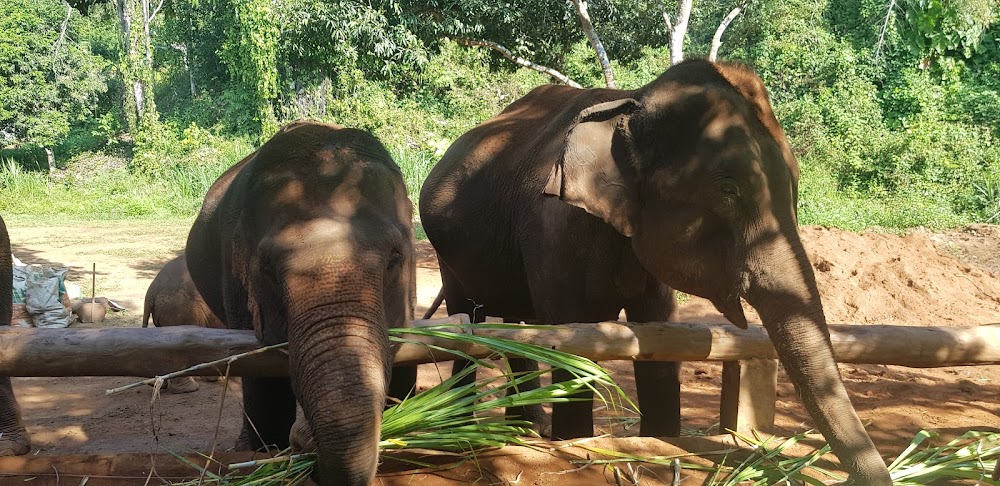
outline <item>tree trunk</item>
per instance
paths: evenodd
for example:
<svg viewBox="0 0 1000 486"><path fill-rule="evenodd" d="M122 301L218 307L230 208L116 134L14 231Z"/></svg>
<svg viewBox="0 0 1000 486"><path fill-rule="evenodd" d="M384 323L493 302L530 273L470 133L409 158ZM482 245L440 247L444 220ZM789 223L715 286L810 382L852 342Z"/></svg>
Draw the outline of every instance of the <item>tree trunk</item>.
<svg viewBox="0 0 1000 486"><path fill-rule="evenodd" d="M47 161L50 175L56 170L55 158L53 150L49 146L44 148L46 155Z"/></svg>
<svg viewBox="0 0 1000 486"><path fill-rule="evenodd" d="M670 33L671 63L675 65L684 60L683 49L683 45L687 27L692 7L693 0L680 0L678 11L677 20Z"/></svg>
<svg viewBox="0 0 1000 486"><path fill-rule="evenodd" d="M592 47L595 51L604 75L606 86L609 88L616 88L613 72L605 49L598 36L589 16L588 8L586 0L573 0L576 10L581 22L581 26Z"/></svg>
<svg viewBox="0 0 1000 486"><path fill-rule="evenodd" d="M172 44L173 48L181 53L184 66L189 76L190 91L192 98L197 96L193 72L190 66L189 57L189 51L187 45L182 43L177 44Z"/></svg>
<svg viewBox="0 0 1000 486"><path fill-rule="evenodd" d="M721 38L728 25L742 12L742 6L737 6L731 10L719 25L713 37L711 48L708 59L709 61L716 62L718 51L721 45Z"/></svg>
<svg viewBox="0 0 1000 486"><path fill-rule="evenodd" d="M150 39L149 24L152 19L149 14L149 0L115 0L121 28L119 37L123 54L119 65L124 85L132 87L126 90L125 113L130 131L136 132L158 119L152 89L153 82L152 63L153 57Z"/></svg>
<svg viewBox="0 0 1000 486"><path fill-rule="evenodd" d="M58 73L56 67L61 47L65 40L69 20L70 20L73 8L70 4L66 3L67 12L63 22L62 23L60 29L60 34L55 44L53 51L53 72L58 78Z"/></svg>
<svg viewBox="0 0 1000 486"><path fill-rule="evenodd" d="M197 326L173 326L166 328L45 329L0 328L0 375L41 377L56 376L156 376L261 348L253 331L202 328ZM596 360L697 361L735 361L776 358L777 354L767 333L758 325L741 330L729 324L706 324L675 322L642 323L603 322L547 326L543 329L471 329L476 336L497 337L548 347ZM1000 326L940 327L922 327L867 325L831 325L830 330L835 360L841 363L876 364L923 368L930 367L1000 365L1000 349L990 343L1000 342ZM234 361L232 376L286 376L287 356L279 352L267 352ZM396 365L409 365L454 359L454 355L417 344L401 344L393 357ZM476 357L487 357L491 352L482 347L460 344L450 340L415 338L438 347L456 349ZM461 314L447 318L413 322L415 327L460 322ZM194 375L218 375L218 370L209 367L188 373ZM103 356L100 360L90 359L96 355Z"/></svg>
<svg viewBox="0 0 1000 486"><path fill-rule="evenodd" d="M460 38L454 40L461 45L470 46L478 46L487 47L497 51L510 60L521 66L546 74L567 85L577 88L582 88L582 86L564 74L552 68L534 63L521 57L516 56L507 48L497 43L483 40L479 40Z"/></svg>
<svg viewBox="0 0 1000 486"><path fill-rule="evenodd" d="M236 19L236 28L227 30L227 39L224 44L222 59L226 62L230 75L242 82L247 92L252 94L256 109L256 116L261 128L261 140L267 140L278 128L278 121L272 104L278 94L277 42L280 35L280 29L275 20L272 11L274 7L270 0L232 0L232 5Z"/></svg>

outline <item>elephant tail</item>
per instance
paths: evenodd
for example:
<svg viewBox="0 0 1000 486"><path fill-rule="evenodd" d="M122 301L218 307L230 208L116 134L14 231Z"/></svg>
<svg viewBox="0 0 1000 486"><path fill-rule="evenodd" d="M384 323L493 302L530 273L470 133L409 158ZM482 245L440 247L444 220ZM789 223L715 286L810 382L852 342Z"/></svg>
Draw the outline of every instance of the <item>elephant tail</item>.
<svg viewBox="0 0 1000 486"><path fill-rule="evenodd" d="M444 291L443 287L442 287L431 305L425 313L422 319L430 319L440 306L444 299Z"/></svg>
<svg viewBox="0 0 1000 486"><path fill-rule="evenodd" d="M150 318L153 313L153 300L148 294L144 301L144 305L142 321L142 328L146 328L149 326Z"/></svg>

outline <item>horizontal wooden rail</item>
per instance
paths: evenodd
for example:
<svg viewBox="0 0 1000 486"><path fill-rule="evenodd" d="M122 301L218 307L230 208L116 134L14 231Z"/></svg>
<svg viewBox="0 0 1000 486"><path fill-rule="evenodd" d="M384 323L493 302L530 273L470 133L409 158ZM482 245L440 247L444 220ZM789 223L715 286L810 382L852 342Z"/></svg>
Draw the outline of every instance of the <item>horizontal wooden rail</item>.
<svg viewBox="0 0 1000 486"><path fill-rule="evenodd" d="M209 329L184 326L165 328L43 329L0 328L0 376L154 376L258 348L259 344L252 331ZM599 360L696 361L734 361L777 357L763 327L756 326L744 331L727 324L605 322L502 330L474 329L476 335L503 337L553 348ZM896 365L912 367L937 367L1000 363L1000 325L955 328L870 325L830 325L836 358L839 362ZM232 365L231 374L235 376L287 376L287 354L281 351L273 351L237 361ZM413 364L451 359L450 354L414 344L403 344L395 354L396 364ZM468 320L464 315L441 320L415 321L416 326ZM461 351L480 357L487 355L486 350L460 346ZM434 340L436 346L455 348L453 341ZM216 374L210 370L203 370L198 374Z"/></svg>

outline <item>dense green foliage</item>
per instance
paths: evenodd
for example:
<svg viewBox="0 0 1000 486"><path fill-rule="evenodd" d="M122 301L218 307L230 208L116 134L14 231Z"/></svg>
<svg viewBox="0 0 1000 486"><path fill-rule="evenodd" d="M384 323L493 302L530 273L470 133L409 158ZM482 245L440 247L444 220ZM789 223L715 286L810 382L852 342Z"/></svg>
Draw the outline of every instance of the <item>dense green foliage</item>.
<svg viewBox="0 0 1000 486"><path fill-rule="evenodd" d="M24 2L17 0L0 0L0 69L0 144L18 148L49 147L64 140L68 136L71 126L83 123L99 116L93 108L95 102L107 89L107 59L93 53L89 42L72 42L73 38L88 29L87 20L80 17L78 13L67 18L67 8L56 2ZM65 36L60 36L63 21L67 22Z"/></svg>
<svg viewBox="0 0 1000 486"><path fill-rule="evenodd" d="M519 0L510 2L419 0L331 1L327 0L168 0L150 24L153 98L159 121L138 128L128 122L127 61L116 9L106 1L77 0L61 50L52 56L67 10L60 0L0 0L0 59L0 94L0 211L17 214L192 215L213 178L289 119L312 118L370 130L383 141L403 168L413 197L425 175L452 140L535 86L550 81L545 75L517 67L492 51L461 46L450 39L482 39L500 43L519 56L557 69L586 86L602 86L601 72L570 2ZM752 0L724 35L721 56L750 64L762 76L802 167L800 215L803 222L851 228L937 226L1000 220L1000 11L996 0ZM666 29L659 5L674 9L675 1L590 0L590 15L610 55L619 85L629 89L647 83L669 66ZM706 55L718 23L736 3L695 1L685 48L688 57ZM41 147L54 146L61 172L44 174ZM126 0L135 7L159 2Z"/></svg>

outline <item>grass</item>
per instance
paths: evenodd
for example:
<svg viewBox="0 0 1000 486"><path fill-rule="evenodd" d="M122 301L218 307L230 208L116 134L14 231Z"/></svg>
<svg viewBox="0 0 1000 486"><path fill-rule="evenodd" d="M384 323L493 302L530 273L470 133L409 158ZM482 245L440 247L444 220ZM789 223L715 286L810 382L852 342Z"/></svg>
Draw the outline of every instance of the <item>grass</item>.
<svg viewBox="0 0 1000 486"><path fill-rule="evenodd" d="M703 484L710 486L822 485L842 483L846 478L842 473L830 471L819 465L823 456L830 453L830 445L825 443L808 453L796 456L788 454L788 450L800 444L810 432L783 439L754 433L748 435L733 433L735 440L749 453L735 464L726 465L737 449L715 451L700 455L723 456L719 464L707 466L679 461L692 454L672 456L638 456L582 446L605 459L590 460L587 464L602 465L649 463L707 472L711 475ZM1000 455L1000 433L992 432L970 431L942 445L933 444L940 436L934 431L920 430L907 447L888 467L894 486L919 486L946 481L968 481L961 484L1000 484L989 478Z"/></svg>
<svg viewBox="0 0 1000 486"><path fill-rule="evenodd" d="M189 137L186 130L179 140L169 139L131 161L98 153L81 154L67 163L67 170L52 177L40 170L27 170L12 159L0 160L0 214L41 218L72 218L97 221L132 219L189 218L196 214L207 189L220 173L254 149L247 140L207 134L202 130ZM1000 222L1000 184L991 179L977 183L971 193L984 209L976 214L957 212L953 206L955 188L904 192L879 196L840 190L830 175L819 169L804 170L801 182L799 202L799 217L802 224L829 226L855 231L870 229L902 230L918 226L940 229L976 222ZM426 148L395 144L388 147L393 158L400 167L409 196L416 206L421 185L441 155Z"/></svg>
<svg viewBox="0 0 1000 486"><path fill-rule="evenodd" d="M4 217L57 220L103 221L124 219L143 220L170 218L192 218L197 214L207 190L222 172L254 149L250 145L232 142L222 150L197 148L181 155L164 155L162 163L140 170L123 166L95 168L84 160L51 177L47 172L28 170L12 159L0 160L0 211ZM431 153L395 147L390 151L401 169L408 193L416 208L420 186L437 159ZM102 159L106 156L94 154L94 159Z"/></svg>

